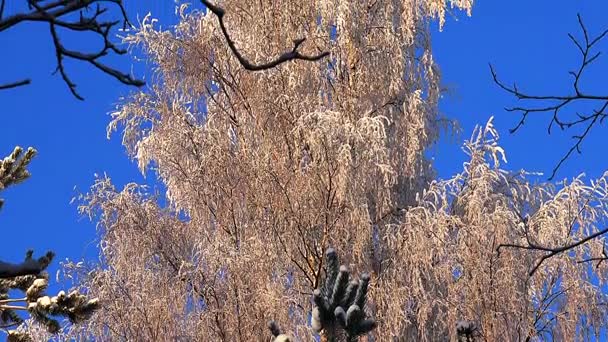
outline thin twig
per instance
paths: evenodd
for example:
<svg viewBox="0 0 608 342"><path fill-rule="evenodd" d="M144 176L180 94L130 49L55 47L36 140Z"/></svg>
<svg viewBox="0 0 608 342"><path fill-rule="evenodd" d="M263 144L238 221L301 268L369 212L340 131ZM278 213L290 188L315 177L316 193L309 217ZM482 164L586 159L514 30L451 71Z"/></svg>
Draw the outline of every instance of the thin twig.
<svg viewBox="0 0 608 342"><path fill-rule="evenodd" d="M563 246L554 248L543 246L528 242L528 245L508 244L500 244L497 248L497 252L500 253L500 248L514 248L532 250L547 252L538 260L533 268L529 271L529 275L533 276L534 274L542 264L546 260L561 253L566 252L575 248L604 234L608 233L608 228L606 228L570 244Z"/></svg>
<svg viewBox="0 0 608 342"><path fill-rule="evenodd" d="M4 90L14 88L21 86L28 85L32 82L31 81L30 79L25 79L23 80L14 82L6 84L0 84L0 90Z"/></svg>
<svg viewBox="0 0 608 342"><path fill-rule="evenodd" d="M76 84L72 81L63 64L65 57L87 62L103 72L113 77L123 84L140 87L144 85L144 82L107 65L98 59L112 52L118 55L126 54L127 50L118 48L115 44L110 41L110 34L113 28L122 22L124 27L130 26L122 0L59 0L42 4L38 1L28 0L29 12L13 14L5 18L1 16L5 0L0 3L0 33L25 22L44 22L49 24L52 40L54 45L58 71L73 95L80 100L84 99L76 90ZM73 31L94 33L103 40L103 47L95 53L87 53L66 49L61 42L57 27ZM114 4L120 11L122 18L119 20L105 21L100 16L107 12L109 8L100 6L108 2ZM0 86L1 90L29 84L29 79ZM92 15L86 15L82 12L91 9L92 5L96 5ZM63 19L76 12L80 14L77 19Z"/></svg>
<svg viewBox="0 0 608 342"><path fill-rule="evenodd" d="M521 112L521 119L509 132L514 133L523 126L529 114L536 113L553 113L548 126L548 133L551 134L552 126L557 125L561 130L566 130L576 126L585 125L582 133L573 135L575 142L565 155L561 158L553 170L549 179L553 180L559 169L574 152L581 152L582 143L593 126L603 123L608 115L608 94L590 94L581 89L580 81L586 69L600 56L601 52L593 53L592 49L597 43L608 35L608 29L591 39L580 15L577 15L579 25L583 35L583 40L578 40L571 34L567 34L582 56L580 64L576 71L568 71L573 76L572 93L565 95L541 95L524 92L518 89L516 83L511 86L507 85L499 79L492 65L489 65L493 80L499 87L519 100L533 102L531 106L518 106L504 109L509 112ZM560 115L576 103L590 101L599 102L596 109L586 114L574 113L573 117L565 119Z"/></svg>
<svg viewBox="0 0 608 342"><path fill-rule="evenodd" d="M0 310L28 310L28 308L24 306L20 306L4 305L0 305Z"/></svg>

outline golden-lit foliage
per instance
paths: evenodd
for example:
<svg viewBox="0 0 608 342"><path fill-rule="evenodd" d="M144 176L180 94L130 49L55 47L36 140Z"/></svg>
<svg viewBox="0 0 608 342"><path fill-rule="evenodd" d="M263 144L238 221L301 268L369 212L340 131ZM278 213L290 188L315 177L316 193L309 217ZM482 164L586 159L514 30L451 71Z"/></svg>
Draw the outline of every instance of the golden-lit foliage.
<svg viewBox="0 0 608 342"><path fill-rule="evenodd" d="M470 11L473 1L414 0L332 1L225 1L221 3L226 11L225 23L238 48L252 61L266 61L293 45L293 39L308 38L300 50L312 54L328 50L331 56L318 62L290 62L265 72L244 71L227 46L212 15L179 7L180 22L173 31L160 31L149 16L143 20L140 29L125 39L130 45L142 47L156 74L149 89L126 98L114 114L108 131L121 130L125 147L142 169L153 168L166 189L167 208L162 208L146 188L132 184L118 192L107 178L100 178L83 200L82 211L99 221L101 265L92 271L79 270L83 286L100 299L103 307L87 323L86 332L104 340L263 341L271 338L265 324L270 318L300 341L313 341L309 320L312 293L323 277L323 252L332 245L356 274L369 270L372 281L366 311L379 322L373 333L377 341L456 340L457 321L472 321L477 328L475 334L488 340L525 340L536 336L568 339L604 325L606 301L599 285L605 278L605 268L577 262L603 252L600 238L546 260L530 278L529 274L542 252L520 248L497 248L502 244L557 246L568 244L601 229L608 199L606 177L586 186L580 179L561 185L531 184L525 172L509 173L499 168L504 156L491 120L476 131L464 147L470 158L462 173L444 181L435 181L432 166L423 153L437 138L442 118L438 116L439 75L430 50L429 21L436 17L441 23L450 5Z"/></svg>

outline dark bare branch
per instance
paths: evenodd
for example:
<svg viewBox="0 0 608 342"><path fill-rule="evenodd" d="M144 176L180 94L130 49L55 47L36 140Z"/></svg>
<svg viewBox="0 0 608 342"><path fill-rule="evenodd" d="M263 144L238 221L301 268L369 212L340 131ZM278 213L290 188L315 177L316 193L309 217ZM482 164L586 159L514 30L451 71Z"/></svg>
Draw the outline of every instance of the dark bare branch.
<svg viewBox="0 0 608 342"><path fill-rule="evenodd" d="M7 0L1 0L0 5L0 20L2 19L4 11L5 5L5 1Z"/></svg>
<svg viewBox="0 0 608 342"><path fill-rule="evenodd" d="M490 69L494 81L499 87L519 100L526 101L532 104L505 108L507 111L521 113L521 119L509 132L514 133L525 124L528 115L535 113L551 113L552 117L548 126L548 133L551 134L551 130L554 125L558 126L561 130L565 130L576 127L582 127L582 131L572 136L575 142L566 154L562 157L554 168L549 179L552 180L561 166L575 151L580 153L583 141L594 126L601 124L608 115L608 94L594 94L588 93L581 89L581 78L589 66L600 56L601 52L592 53L592 48L602 39L608 35L608 29L591 39L580 15L578 15L578 22L583 34L583 40L578 40L571 34L567 34L581 54L581 63L576 71L568 71L573 76L572 93L564 95L542 95L530 93L519 90L516 84L510 86L499 79L491 64ZM589 102L597 103L596 108L589 113L580 114L569 109L576 103Z"/></svg>
<svg viewBox="0 0 608 342"><path fill-rule="evenodd" d="M137 86L143 86L144 82L105 64L100 59L111 52L120 55L126 54L126 50L117 47L110 39L110 35L113 29L121 23L123 27L130 26L122 0L59 0L47 2L46 1L26 0L30 10L25 13L18 13L2 18L4 0L0 4L0 32L6 31L24 22L41 22L48 23L52 39L54 44L57 63L57 70L72 93L77 99L84 99L76 90L76 84L72 81L63 64L66 57L90 63L96 68L113 77L123 84ZM87 53L68 49L61 43L58 28L79 32L95 33L103 42L103 46L99 51L92 53ZM109 8L101 5L107 3L114 4L121 14L120 20L106 21L100 17L108 12ZM5 86L0 86L0 90L28 84L30 80L11 83ZM79 14L77 19L68 17L74 14ZM84 13L90 10L94 10L90 16Z"/></svg>
<svg viewBox="0 0 608 342"><path fill-rule="evenodd" d="M602 255L598 257L591 257L578 261L579 264L593 262L597 261L596 268L600 268L598 267L606 260L608 260L608 251L606 250L606 246L605 243L602 247Z"/></svg>
<svg viewBox="0 0 608 342"><path fill-rule="evenodd" d="M87 62L103 72L117 79L121 83L140 87L145 83L100 61L101 58L111 52L120 55L125 54L126 50L118 48L109 38L111 30L121 23L126 27L130 25L122 0L58 0L47 2L32 0L27 0L30 12L13 14L7 17L3 16L5 0L1 0L0 5L0 32L4 32L24 22L44 22L49 24L50 31L55 48L57 67L56 71L60 74L72 94L77 98L82 100L84 98L76 91L76 83L73 82L64 65L65 57ZM227 30L224 21L225 10L207 0L200 1L217 17L221 30L230 49L243 67L248 70L253 71L267 70L289 61L297 60L316 61L328 56L330 52L322 52L316 55L308 55L300 53L299 48L305 42L305 38L294 40L294 45L292 49L285 52L276 58L268 62L259 64L252 63L239 51ZM59 35L58 28L79 32L88 32L97 34L103 41L104 45L100 51L93 53L86 53L68 49L62 43ZM103 21L100 16L107 12L109 8L99 5L108 2L114 4L121 13L121 20ZM0 85L0 90L12 88L18 86L29 84L29 80ZM75 20L63 18L76 13L80 13L79 19ZM83 12L91 9L94 4L95 8L92 15L86 16Z"/></svg>
<svg viewBox="0 0 608 342"><path fill-rule="evenodd" d="M501 248L509 248L522 249L534 251L544 252L544 253L529 271L529 275L533 276L542 264L548 259L557 255L574 249L582 245L607 233L608 233L608 227L598 231L574 242L558 247L548 247L532 242L528 234L529 230L527 221L521 220L525 228L525 236L527 241L525 245L517 244L501 244L497 247L497 251L500 255ZM597 258L590 258L592 259L582 261L582 262L597 261ZM604 249L604 257L606 252Z"/></svg>
<svg viewBox="0 0 608 342"><path fill-rule="evenodd" d="M28 79L24 79L24 80L13 82L5 84L0 84L0 90L4 90L18 87L26 85L29 85L31 82L32 81Z"/></svg>
<svg viewBox="0 0 608 342"><path fill-rule="evenodd" d="M29 250L26 254L25 260L21 263L16 264L8 263L0 261L0 279L10 278L27 275L36 275L43 271L50 263L54 256L54 252L48 252L43 256L37 259L32 259L33 251Z"/></svg>
<svg viewBox="0 0 608 342"><path fill-rule="evenodd" d="M265 63L257 64L251 62L240 53L225 26L224 21L225 10L207 0L201 0L202 4L217 17L220 28L230 49L240 63L246 70L255 71L267 70L289 61L297 60L312 61L317 61L329 55L329 52L326 51L316 55L307 55L301 54L298 50L299 48L305 40L305 38L293 40L294 46L290 51L286 51L275 59Z"/></svg>

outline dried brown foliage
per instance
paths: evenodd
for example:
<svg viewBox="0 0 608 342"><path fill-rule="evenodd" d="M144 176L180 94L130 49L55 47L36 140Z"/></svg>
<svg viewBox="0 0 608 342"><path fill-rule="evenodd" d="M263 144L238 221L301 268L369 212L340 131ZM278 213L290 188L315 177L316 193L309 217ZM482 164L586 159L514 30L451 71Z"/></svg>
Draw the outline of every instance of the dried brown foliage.
<svg viewBox="0 0 608 342"><path fill-rule="evenodd" d="M379 323L373 333L378 341L457 340L457 330L471 330L471 335L488 340L528 340L539 336L570 339L606 325L606 298L599 286L606 278L605 268L577 262L603 251L601 237L549 258L530 276L542 253L527 248L497 248L502 244L557 246L581 239L602 228L608 197L605 177L587 185L578 178L563 184L530 184L525 173L510 173L499 168L504 155L491 122L477 130L464 147L470 158L462 173L444 181L434 181L433 169L422 153L437 137L441 121L437 111L440 78L430 50L429 19L445 17L445 1L248 1L222 1L232 39L253 62L270 60L300 37L306 37L301 53L330 52L329 59L315 63L294 61L261 73L246 72L229 49L213 15L181 8L181 21L174 31L159 31L147 17L138 32L125 40L143 47L157 71L153 87L123 100L108 130L122 130L124 145L143 171L152 167L166 188L167 208L162 208L146 188L132 183L117 191L108 178L100 178L83 200L82 211L99 221L101 265L93 269L73 268L85 287L105 304L89 322L85 332L105 340L146 341L262 341L271 339L265 323L271 319L298 340L311 341L314 335L310 325L312 290L319 287L324 275L324 249L333 245L355 275L372 272L366 312ZM471 1L450 1L451 5L470 10Z"/></svg>

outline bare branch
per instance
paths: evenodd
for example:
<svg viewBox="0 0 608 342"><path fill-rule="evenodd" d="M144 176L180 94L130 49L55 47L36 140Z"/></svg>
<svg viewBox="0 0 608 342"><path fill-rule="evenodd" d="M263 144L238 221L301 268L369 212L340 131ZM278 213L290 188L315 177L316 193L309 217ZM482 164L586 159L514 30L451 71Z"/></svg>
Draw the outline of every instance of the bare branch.
<svg viewBox="0 0 608 342"><path fill-rule="evenodd" d="M72 81L64 65L65 57L87 62L103 72L113 77L122 83L139 87L145 83L98 60L110 52L120 55L125 54L126 50L118 48L108 37L113 27L122 22L124 27L130 26L122 0L58 0L43 4L38 1L27 0L31 11L26 13L19 13L3 18L5 0L0 1L0 33L24 22L48 22L55 49L57 67L56 71L60 74L72 94L78 99L83 100L82 96L76 91L76 83ZM237 48L226 28L224 21L225 10L207 0L200 0L208 9L217 16L222 32L230 49L244 68L251 71L257 71L269 69L289 61L295 60L316 61L328 56L330 52L325 52L315 55L307 55L299 52L299 48L304 43L305 38L294 40L294 45L292 49L285 52L273 60L260 64L251 63ZM93 32L103 39L104 45L101 50L95 53L85 53L68 49L61 43L57 27L78 32ZM108 7L101 7L100 3L109 2L115 4L120 11L122 16L121 20L109 21L100 20L100 16L108 11ZM0 85L1 90L29 84L29 80ZM79 20L63 20L65 16L80 12ZM83 14L84 10L90 9L91 5L96 5L93 14L88 17Z"/></svg>
<svg viewBox="0 0 608 342"><path fill-rule="evenodd" d="M514 133L523 126L528 115L532 113L553 113L548 126L548 133L551 134L552 126L557 125L560 129L565 130L578 126L584 126L582 133L573 135L575 142L566 154L562 157L553 170L549 180L553 179L561 166L575 151L580 153L582 144L592 127L598 124L602 124L604 119L608 116L607 108L608 104L608 94L589 94L582 90L580 84L582 76L587 68L600 56L602 52L592 53L591 49L602 39L608 35L608 30L603 31L602 33L591 39L580 15L577 15L579 25L583 34L583 41L577 40L572 34L568 34L569 39L575 44L582 57L580 65L576 71L568 71L573 76L572 93L565 95L541 95L524 92L519 90L516 85L509 86L499 79L491 64L490 69L494 81L499 87L519 100L532 102L532 105L518 106L504 109L510 112L518 112L522 115L520 121L509 132ZM596 109L587 114L571 113L566 113L566 118L562 117L562 112L567 112L570 106L578 102L599 102Z"/></svg>
<svg viewBox="0 0 608 342"><path fill-rule="evenodd" d="M225 10L207 0L200 0L218 19L221 30L230 49L243 67L247 70L254 71L258 71L270 69L286 62L294 60L317 61L329 55L329 52L326 51L316 55L303 55L297 50L306 39L306 38L297 39L293 41L294 47L289 51L285 52L275 59L266 63L258 64L253 63L243 56L236 46L235 43L230 36L225 26L223 18L225 14Z"/></svg>
<svg viewBox="0 0 608 342"><path fill-rule="evenodd" d="M597 261L596 268L600 268L599 267L602 263L604 261L608 259L608 252L605 245L603 245L602 250L602 256L598 257L592 257L582 260L578 261L579 264L584 263Z"/></svg>
<svg viewBox="0 0 608 342"><path fill-rule="evenodd" d="M64 67L63 63L65 57L87 62L103 72L113 77L123 84L140 87L144 85L144 82L105 64L99 60L111 52L120 55L126 54L126 50L118 48L115 44L110 41L110 34L113 28L122 23L124 27L130 26L122 0L59 0L43 4L39 1L27 0L31 11L24 13L17 13L3 19L2 14L4 6L4 0L0 5L0 33L25 22L44 22L49 24L51 36L54 44L57 63L57 70L74 96L79 99L83 99L76 90L76 85L71 79ZM86 53L67 49L61 42L57 28L58 27L73 31L94 33L103 40L103 48L95 53ZM108 21L101 20L101 16L108 11L109 7L101 7L99 3L108 3L112 3L119 9L122 17L120 20ZM0 90L28 84L29 80L4 85L0 86ZM79 19L62 19L66 16L79 13ZM84 11L90 10L92 5L96 5L91 16L84 15Z"/></svg>
<svg viewBox="0 0 608 342"><path fill-rule="evenodd" d="M534 265L529 272L529 276L533 276L541 265L548 259L557 255L574 249L582 245L607 233L608 233L608 227L569 244L558 247L549 247L540 245L533 242L529 239L528 230L528 222L522 221L525 227L527 243L526 245L514 244L507 243L501 244L497 247L497 252L500 253L501 248L512 248L546 252ZM593 257L592 259L582 261L585 262L599 260Z"/></svg>
<svg viewBox="0 0 608 342"><path fill-rule="evenodd" d="M43 256L37 259L32 259L33 251L27 251L25 260L21 263L17 264L13 264L0 261L0 279L10 278L27 275L36 275L43 271L49 264L54 257L54 253L49 251Z"/></svg>
<svg viewBox="0 0 608 342"><path fill-rule="evenodd" d="M4 11L5 5L5 1L7 0L1 0L0 5L0 20L2 19Z"/></svg>
<svg viewBox="0 0 608 342"><path fill-rule="evenodd" d="M21 86L28 85L32 82L31 81L30 79L24 79L24 80L13 82L5 84L0 84L0 90L4 90L14 88Z"/></svg>

